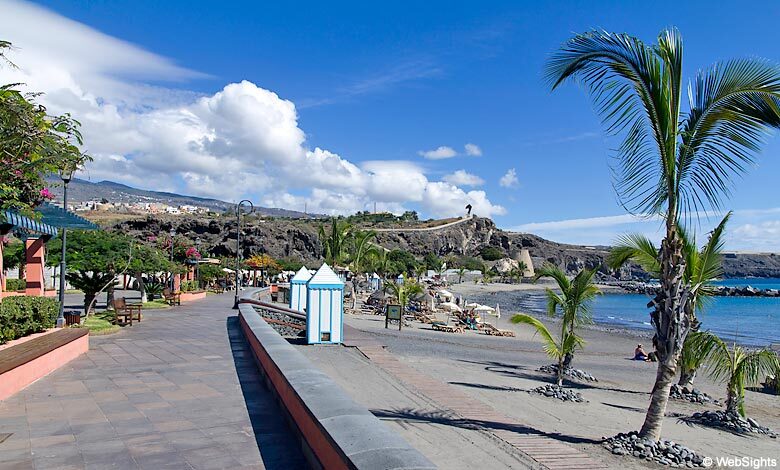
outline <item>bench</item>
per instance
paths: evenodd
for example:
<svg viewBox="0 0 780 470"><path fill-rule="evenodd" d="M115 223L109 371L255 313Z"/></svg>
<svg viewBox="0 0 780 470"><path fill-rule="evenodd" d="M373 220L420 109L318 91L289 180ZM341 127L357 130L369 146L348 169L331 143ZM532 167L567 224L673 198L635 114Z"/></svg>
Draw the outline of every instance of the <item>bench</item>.
<svg viewBox="0 0 780 470"><path fill-rule="evenodd" d="M175 305L181 305L181 292L173 292L168 288L163 289L163 298L165 302L172 306Z"/></svg>
<svg viewBox="0 0 780 470"><path fill-rule="evenodd" d="M65 328L15 345L0 351L0 400L4 400L28 385L60 367L84 352L88 351L88 336L89 330L85 328Z"/></svg>
<svg viewBox="0 0 780 470"><path fill-rule="evenodd" d="M139 323L142 319L142 304L135 304L127 303L126 298L119 298L114 300L113 305L115 313L115 324L120 325L129 324L131 327L135 318Z"/></svg>

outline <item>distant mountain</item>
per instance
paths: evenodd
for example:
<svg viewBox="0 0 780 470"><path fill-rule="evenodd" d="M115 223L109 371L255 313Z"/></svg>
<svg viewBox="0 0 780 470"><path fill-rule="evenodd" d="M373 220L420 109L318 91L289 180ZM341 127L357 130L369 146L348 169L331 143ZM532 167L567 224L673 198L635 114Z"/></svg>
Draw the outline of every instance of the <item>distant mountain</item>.
<svg viewBox="0 0 780 470"><path fill-rule="evenodd" d="M220 200L166 192L143 190L112 181L102 181L95 183L85 180L75 178L68 184L68 192L69 204L90 201L105 199L113 203L160 203L174 206L189 205L201 207L217 212L231 211L235 209L235 204ZM271 208L255 206L255 211L260 214L269 216L295 218L321 218L321 215L306 214L302 212L278 208ZM59 178L53 177L49 180L54 183L60 183L50 188L58 199L62 198L62 186Z"/></svg>

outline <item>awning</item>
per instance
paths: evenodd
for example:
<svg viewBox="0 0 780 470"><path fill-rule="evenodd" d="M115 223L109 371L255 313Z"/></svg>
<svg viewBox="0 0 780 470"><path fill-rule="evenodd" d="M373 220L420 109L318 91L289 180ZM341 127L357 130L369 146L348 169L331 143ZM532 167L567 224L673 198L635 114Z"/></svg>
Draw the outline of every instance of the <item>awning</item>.
<svg viewBox="0 0 780 470"><path fill-rule="evenodd" d="M31 232L51 236L56 236L58 232L56 227L49 224L44 221L35 220L11 210L3 210L0 214L0 233L8 233L12 231Z"/></svg>
<svg viewBox="0 0 780 470"><path fill-rule="evenodd" d="M42 215L42 222L58 228L63 228L83 230L98 230L99 228L96 224L84 218L62 208L48 203L43 203L35 210Z"/></svg>

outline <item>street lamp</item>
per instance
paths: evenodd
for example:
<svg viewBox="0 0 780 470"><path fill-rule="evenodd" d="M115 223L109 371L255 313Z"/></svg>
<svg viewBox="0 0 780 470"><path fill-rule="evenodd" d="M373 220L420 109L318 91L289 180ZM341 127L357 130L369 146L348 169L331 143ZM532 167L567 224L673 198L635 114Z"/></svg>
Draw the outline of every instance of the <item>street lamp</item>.
<svg viewBox="0 0 780 470"><path fill-rule="evenodd" d="M174 285L174 274L173 270L174 268L173 264L174 256L174 237L176 234L175 228L171 228L169 232L171 239L171 246L170 259L171 263L170 288L172 294L175 290Z"/></svg>
<svg viewBox="0 0 780 470"><path fill-rule="evenodd" d="M236 250L236 262L235 285L234 309L238 309L239 301L240 270L240 256L241 258L240 245L241 219L241 208L244 203L248 203L250 207L249 214L253 213L254 207L251 201L245 199L239 202L236 207L237 225Z"/></svg>
<svg viewBox="0 0 780 470"><path fill-rule="evenodd" d="M200 259L201 258L197 258L195 259L196 263L196 281L198 289L200 289L199 267ZM199 255L200 255L200 251L201 241L200 237L197 237L195 241L196 249Z"/></svg>
<svg viewBox="0 0 780 470"><path fill-rule="evenodd" d="M60 273L59 298L59 310L56 322L56 327L61 328L65 326L64 310L65 294L66 253L66 237L67 229L63 224L62 231L62 243L61 250ZM67 187L72 178L75 168L74 166L68 164L59 171L59 175L63 183L63 211L67 212Z"/></svg>

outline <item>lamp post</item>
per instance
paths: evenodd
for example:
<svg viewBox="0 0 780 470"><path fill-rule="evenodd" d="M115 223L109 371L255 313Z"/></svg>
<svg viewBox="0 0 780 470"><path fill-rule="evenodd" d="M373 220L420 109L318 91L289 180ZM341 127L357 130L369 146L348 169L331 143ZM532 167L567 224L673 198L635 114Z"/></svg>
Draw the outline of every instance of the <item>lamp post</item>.
<svg viewBox="0 0 780 470"><path fill-rule="evenodd" d="M175 229L171 228L169 232L171 239L171 249L170 256L171 266L170 285L171 294L175 291L174 287L174 274L173 269L174 269L173 265L174 255L174 237L176 233Z"/></svg>
<svg viewBox="0 0 780 470"><path fill-rule="evenodd" d="M201 258L197 258L195 259L196 263L196 271L195 276L196 278L197 288L200 289L199 267L199 263ZM195 241L196 249L196 250L200 256L200 249L201 241L200 237L197 237Z"/></svg>
<svg viewBox="0 0 780 470"><path fill-rule="evenodd" d="M239 202L236 207L237 225L236 250L236 262L235 285L234 309L238 309L239 301L240 271L240 259L241 255L240 246L241 218L241 208L244 203L248 203L250 207L250 214L254 211L254 207L251 201L245 199Z"/></svg>
<svg viewBox="0 0 780 470"><path fill-rule="evenodd" d="M62 228L62 242L61 251L60 272L59 295L59 310L56 322L56 327L61 328L65 326L64 310L65 294L66 253L66 237L67 230L64 225ZM68 165L59 170L59 175L63 182L63 211L67 212L67 187L72 178L75 167Z"/></svg>

